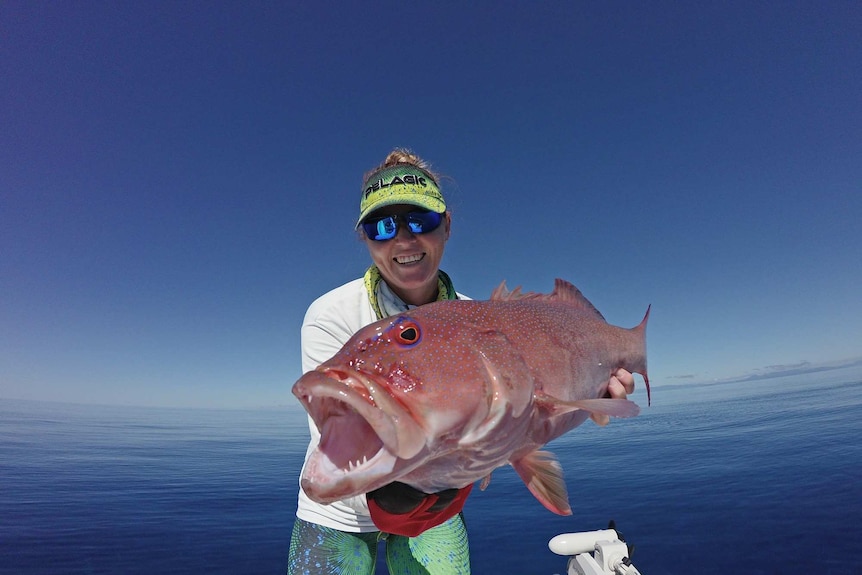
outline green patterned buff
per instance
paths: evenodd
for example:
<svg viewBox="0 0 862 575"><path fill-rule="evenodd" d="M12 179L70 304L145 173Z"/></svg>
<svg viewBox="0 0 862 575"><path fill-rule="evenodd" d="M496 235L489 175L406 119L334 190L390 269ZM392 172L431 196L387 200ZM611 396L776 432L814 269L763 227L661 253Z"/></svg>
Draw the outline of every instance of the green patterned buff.
<svg viewBox="0 0 862 575"><path fill-rule="evenodd" d="M364 276L364 283L373 309L378 319L382 319L387 316L381 309L378 299L378 288L381 281L383 281L382 275L376 265L372 265L366 272ZM450 300L458 299L457 294L450 278L443 270L438 270L438 294L437 301Z"/></svg>

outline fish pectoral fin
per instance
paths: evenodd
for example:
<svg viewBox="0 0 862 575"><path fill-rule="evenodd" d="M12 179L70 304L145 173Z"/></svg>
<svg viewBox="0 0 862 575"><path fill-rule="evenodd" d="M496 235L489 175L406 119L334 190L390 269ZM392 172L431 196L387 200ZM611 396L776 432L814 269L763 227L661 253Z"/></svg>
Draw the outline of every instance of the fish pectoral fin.
<svg viewBox="0 0 862 575"><path fill-rule="evenodd" d="M572 511L568 501L567 489L564 481L562 467L552 452L537 450L516 461L512 462L513 467L524 482L531 493L549 510L560 515L571 515Z"/></svg>
<svg viewBox="0 0 862 575"><path fill-rule="evenodd" d="M544 394L537 394L535 400L540 406L549 411L551 416L554 416L578 410L582 410L592 413L624 418L637 416L640 411L639 405L629 400L625 399L601 398L597 399L585 399L573 401L563 401Z"/></svg>

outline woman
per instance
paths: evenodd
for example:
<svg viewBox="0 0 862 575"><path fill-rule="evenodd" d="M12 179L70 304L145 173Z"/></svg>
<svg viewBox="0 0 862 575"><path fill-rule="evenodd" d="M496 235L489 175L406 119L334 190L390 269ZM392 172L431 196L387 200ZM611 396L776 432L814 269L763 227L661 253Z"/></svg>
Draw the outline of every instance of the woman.
<svg viewBox="0 0 862 575"><path fill-rule="evenodd" d="M323 295L309 306L301 330L302 368L306 373L334 355L357 330L378 320L438 300L466 298L456 292L449 277L439 268L451 226L451 217L439 188L439 179L419 156L398 148L364 178L358 224L374 265L363 276ZM472 486L427 495L401 483L394 483L373 492L328 505L316 504L300 489L297 516L291 540L288 574L373 574L378 541L386 539L386 562L391 575L426 574L468 574L470 569L466 530L460 511ZM608 390L612 397L624 397L633 391L633 375L621 369L610 380ZM310 420L311 441L310 454L321 435ZM597 423L607 423L598 416Z"/></svg>

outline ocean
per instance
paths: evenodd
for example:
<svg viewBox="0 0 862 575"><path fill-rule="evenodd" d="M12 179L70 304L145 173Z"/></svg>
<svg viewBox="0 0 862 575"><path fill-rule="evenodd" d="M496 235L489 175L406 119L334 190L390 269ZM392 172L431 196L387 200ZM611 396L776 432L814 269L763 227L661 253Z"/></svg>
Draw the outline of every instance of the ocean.
<svg viewBox="0 0 862 575"><path fill-rule="evenodd" d="M840 369L735 383L655 386L652 407L643 406L641 416L600 427L588 422L549 444L565 470L574 516L555 517L532 497L511 468L497 469L486 492L475 489L465 508L474 574L565 574L566 558L552 554L546 544L555 534L605 528L612 518L633 549L633 563L644 574L862 574L858 556L862 546L862 365ZM296 502L298 475L307 443L307 422L301 409L223 410L88 406L0 399L0 574L170 573L175 574L284 574ZM376 573L387 573L381 562Z"/></svg>

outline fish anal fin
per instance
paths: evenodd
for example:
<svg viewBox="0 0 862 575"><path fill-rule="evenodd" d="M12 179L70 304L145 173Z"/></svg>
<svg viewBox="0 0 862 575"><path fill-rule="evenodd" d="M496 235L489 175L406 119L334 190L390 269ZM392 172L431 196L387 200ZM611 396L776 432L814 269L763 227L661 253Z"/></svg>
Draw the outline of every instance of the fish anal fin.
<svg viewBox="0 0 862 575"><path fill-rule="evenodd" d="M537 450L512 463L513 467L524 482L531 493L549 510L560 515L571 515L572 511L568 501L567 489L563 477L562 467L552 452Z"/></svg>
<svg viewBox="0 0 862 575"><path fill-rule="evenodd" d="M565 401L543 394L536 394L535 399L538 404L553 416L580 410L598 414L624 418L638 416L640 409L637 404L627 399L614 399L610 398L586 399L571 401Z"/></svg>

